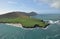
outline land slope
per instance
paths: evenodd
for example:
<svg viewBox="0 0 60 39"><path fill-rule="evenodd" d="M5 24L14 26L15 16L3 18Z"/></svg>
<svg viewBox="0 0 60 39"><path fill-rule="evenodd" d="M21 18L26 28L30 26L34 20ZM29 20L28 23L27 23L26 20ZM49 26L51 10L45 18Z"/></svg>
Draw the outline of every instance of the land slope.
<svg viewBox="0 0 60 39"><path fill-rule="evenodd" d="M27 13L25 12L9 12L9 13L1 15L0 16L0 23L19 23L23 25L23 27L27 28L40 27L45 27L50 24L43 22L45 21L38 19L30 17L36 15L38 15L34 12Z"/></svg>
<svg viewBox="0 0 60 39"><path fill-rule="evenodd" d="M34 12L27 13L25 12L9 12L9 13L1 15L0 14L0 18L10 18L21 17L28 17L36 15L38 15Z"/></svg>

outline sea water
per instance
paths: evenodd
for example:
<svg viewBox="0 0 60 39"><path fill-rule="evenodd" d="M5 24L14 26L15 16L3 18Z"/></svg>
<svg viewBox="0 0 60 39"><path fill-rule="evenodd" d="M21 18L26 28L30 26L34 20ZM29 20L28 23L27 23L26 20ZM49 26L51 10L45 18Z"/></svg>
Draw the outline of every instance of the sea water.
<svg viewBox="0 0 60 39"><path fill-rule="evenodd" d="M0 24L0 39L60 39L60 24L56 23L52 24L51 24L47 27L49 28L43 29L45 28L40 28L28 29L24 29L19 27L15 27L10 25L2 24ZM46 20L52 20L53 21L60 20L60 17L59 19L60 15L54 15L56 14L52 15L49 15L51 14L47 15L49 14L45 15L41 15L33 16L36 18Z"/></svg>

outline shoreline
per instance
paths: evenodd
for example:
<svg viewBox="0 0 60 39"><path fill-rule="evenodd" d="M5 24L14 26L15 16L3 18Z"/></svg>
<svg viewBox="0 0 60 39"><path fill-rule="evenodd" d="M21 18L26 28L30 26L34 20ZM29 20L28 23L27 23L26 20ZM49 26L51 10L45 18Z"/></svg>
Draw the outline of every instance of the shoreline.
<svg viewBox="0 0 60 39"><path fill-rule="evenodd" d="M17 23L5 23L6 25L10 25L15 27L19 27L26 30L32 30L36 28L38 28L40 27L30 28L25 28L21 25L23 24ZM48 26L44 28L42 28L40 29L44 29L44 30L48 29Z"/></svg>
<svg viewBox="0 0 60 39"><path fill-rule="evenodd" d="M0 24L4 24L9 25L16 27L19 27L23 29L27 29L30 30L31 28L31 30L36 28L38 27L25 27L20 23L0 23ZM43 29L47 29L48 27L48 26L47 24L44 28L43 26ZM40 28L42 28L41 26Z"/></svg>
<svg viewBox="0 0 60 39"><path fill-rule="evenodd" d="M23 24L17 23L0 23L3 24L10 25L11 26L21 28L25 30L32 30L36 28L25 28L21 25Z"/></svg>
<svg viewBox="0 0 60 39"><path fill-rule="evenodd" d="M23 28L22 24L18 23L0 23L0 24L4 24L9 25L16 27L20 27Z"/></svg>
<svg viewBox="0 0 60 39"><path fill-rule="evenodd" d="M23 24L17 23L5 23L6 25L10 25L15 27L19 27L26 30L32 30L36 28L39 28L39 27L30 28L26 28L21 25ZM42 29L46 30L47 28L48 30L48 26L44 28L40 28Z"/></svg>

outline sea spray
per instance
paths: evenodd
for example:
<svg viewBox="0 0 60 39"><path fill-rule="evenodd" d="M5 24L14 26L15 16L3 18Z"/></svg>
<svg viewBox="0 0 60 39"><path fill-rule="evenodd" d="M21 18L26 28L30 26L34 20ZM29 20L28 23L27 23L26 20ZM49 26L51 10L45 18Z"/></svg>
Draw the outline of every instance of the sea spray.
<svg viewBox="0 0 60 39"><path fill-rule="evenodd" d="M56 24L60 23L60 20L55 21L51 20L49 20L48 23L51 24Z"/></svg>

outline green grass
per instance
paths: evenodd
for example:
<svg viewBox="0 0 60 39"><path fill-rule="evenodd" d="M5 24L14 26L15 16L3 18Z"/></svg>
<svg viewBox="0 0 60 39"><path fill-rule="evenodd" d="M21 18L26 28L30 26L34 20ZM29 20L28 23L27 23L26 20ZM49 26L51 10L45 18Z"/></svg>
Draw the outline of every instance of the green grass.
<svg viewBox="0 0 60 39"><path fill-rule="evenodd" d="M25 27L34 27L35 24L37 24L41 27L44 27L48 24L43 21L39 19L31 18L1 18L0 21L1 22L13 23L20 23Z"/></svg>

